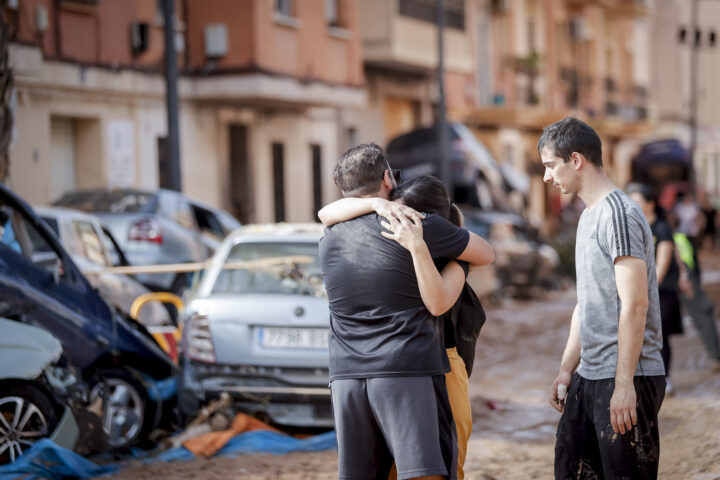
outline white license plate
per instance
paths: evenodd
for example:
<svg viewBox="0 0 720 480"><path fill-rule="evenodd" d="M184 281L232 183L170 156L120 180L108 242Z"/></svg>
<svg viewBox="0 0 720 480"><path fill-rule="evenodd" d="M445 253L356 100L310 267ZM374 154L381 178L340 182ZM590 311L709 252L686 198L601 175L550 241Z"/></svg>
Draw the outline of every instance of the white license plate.
<svg viewBox="0 0 720 480"><path fill-rule="evenodd" d="M271 328L262 328L260 332L260 345L267 348L303 348L328 349L328 329L324 328Z"/></svg>

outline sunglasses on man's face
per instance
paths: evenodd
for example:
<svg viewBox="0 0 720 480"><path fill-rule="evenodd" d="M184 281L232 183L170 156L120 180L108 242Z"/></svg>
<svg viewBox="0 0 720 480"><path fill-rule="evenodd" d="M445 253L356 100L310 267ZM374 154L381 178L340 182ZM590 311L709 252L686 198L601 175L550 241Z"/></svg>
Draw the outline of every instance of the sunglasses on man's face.
<svg viewBox="0 0 720 480"><path fill-rule="evenodd" d="M394 179L397 184L401 184L401 170L399 169L388 169L391 175Z"/></svg>

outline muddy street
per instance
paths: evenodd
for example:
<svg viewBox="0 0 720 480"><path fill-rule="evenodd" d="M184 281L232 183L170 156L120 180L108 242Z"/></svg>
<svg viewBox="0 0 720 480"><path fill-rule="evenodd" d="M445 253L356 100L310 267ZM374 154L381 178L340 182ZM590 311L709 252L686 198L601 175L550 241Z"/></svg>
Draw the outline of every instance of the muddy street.
<svg viewBox="0 0 720 480"><path fill-rule="evenodd" d="M559 416L548 404L547 393L560 361L575 300L574 288L563 292L551 292L546 298L532 301L507 300L498 305L488 306L488 320L481 334L470 390L473 405L474 427L465 468L466 478L487 480L526 479L553 479L553 454L555 429ZM665 399L660 414L661 450L660 479L684 479L705 480L720 479L720 372L714 372L693 326L686 321L685 335L672 337L674 363L672 377L675 393ZM313 479L336 478L337 459L334 451L318 453L296 453L288 455L241 455L235 458L218 458L144 466L137 464L126 467L113 479L181 478L230 479ZM706 258L705 288L713 299L720 299L720 257Z"/></svg>

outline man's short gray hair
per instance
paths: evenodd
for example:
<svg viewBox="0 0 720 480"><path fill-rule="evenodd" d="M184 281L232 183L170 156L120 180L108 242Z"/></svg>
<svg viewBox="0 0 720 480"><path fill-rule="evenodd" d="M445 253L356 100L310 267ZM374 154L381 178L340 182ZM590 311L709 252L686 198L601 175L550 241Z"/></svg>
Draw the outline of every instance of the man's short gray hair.
<svg viewBox="0 0 720 480"><path fill-rule="evenodd" d="M390 169L384 149L375 143L359 145L348 150L340 157L334 170L334 180L345 196L350 195L356 196L372 194L379 191L385 170Z"/></svg>

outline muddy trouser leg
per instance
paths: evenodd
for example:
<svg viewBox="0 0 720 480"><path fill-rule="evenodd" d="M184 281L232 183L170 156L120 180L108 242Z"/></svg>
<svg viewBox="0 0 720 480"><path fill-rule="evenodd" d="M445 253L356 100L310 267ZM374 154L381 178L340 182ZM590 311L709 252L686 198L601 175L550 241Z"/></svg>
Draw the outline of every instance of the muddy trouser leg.
<svg viewBox="0 0 720 480"><path fill-rule="evenodd" d="M556 437L554 470L556 480L568 480L572 479L585 480L603 479L599 447L592 422L591 409L593 399L586 390L589 381L575 373L572 378L566 396L565 408L558 425Z"/></svg>
<svg viewBox="0 0 720 480"><path fill-rule="evenodd" d="M691 317L701 339L710 357L716 359L720 360L720 345L718 339L718 335L713 313L714 305L702 289L699 281L694 275L690 275L691 282L693 287L694 296L690 299L683 294L680 295L682 305L687 312Z"/></svg>
<svg viewBox="0 0 720 480"><path fill-rule="evenodd" d="M604 477L608 479L646 480L657 479L660 451L658 425L658 412L663 401L666 381L664 376L654 376L650 377L636 376L634 382L637 400L637 424L628 432L624 434L614 433L611 426L609 404L614 391L614 378L592 381L586 392L593 397L593 421L598 442Z"/></svg>
<svg viewBox="0 0 720 480"><path fill-rule="evenodd" d="M672 351L671 353L670 337L671 323L670 325L671 310L673 306L673 302L674 301L661 293L659 298L662 324L662 334L663 346L661 353L662 358L665 368L666 376L670 376L671 359ZM673 300L677 303L677 299Z"/></svg>

